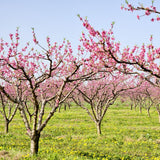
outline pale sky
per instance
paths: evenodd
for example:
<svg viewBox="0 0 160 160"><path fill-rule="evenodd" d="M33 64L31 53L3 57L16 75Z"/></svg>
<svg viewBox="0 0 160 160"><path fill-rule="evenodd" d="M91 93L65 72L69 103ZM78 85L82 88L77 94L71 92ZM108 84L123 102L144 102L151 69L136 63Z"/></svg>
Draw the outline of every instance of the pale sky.
<svg viewBox="0 0 160 160"><path fill-rule="evenodd" d="M28 41L32 41L32 32L31 27L34 27L37 35L38 40L42 45L46 46L45 40L48 35L52 39L50 40L61 42L65 38L71 41L73 48L76 48L78 44L80 44L79 40L81 36L82 31L86 31L83 27L81 22L77 16L78 13L83 17L87 16L89 21L96 29L100 30L105 29L109 29L111 23L115 21L114 31L116 40L121 42L122 46L132 46L136 44L140 46L143 43L149 43L150 34L154 36L154 43L157 47L160 46L160 22L151 22L150 19L151 18L143 17L139 21L136 17L137 14L143 14L138 12L133 13L125 11L120 10L121 4L125 4L125 0L0 0L0 37L8 41L9 33L15 33L16 27L20 27L20 31L21 39L24 43ZM142 0L139 2L146 4L146 0ZM139 0L128 0L129 2L133 1L134 2ZM151 0L148 0L148 4L151 5Z"/></svg>

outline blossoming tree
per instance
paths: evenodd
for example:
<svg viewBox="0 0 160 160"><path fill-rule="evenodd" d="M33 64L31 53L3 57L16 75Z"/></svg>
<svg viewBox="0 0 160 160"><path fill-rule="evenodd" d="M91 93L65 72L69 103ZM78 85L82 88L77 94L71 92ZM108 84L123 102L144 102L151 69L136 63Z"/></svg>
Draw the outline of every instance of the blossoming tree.
<svg viewBox="0 0 160 160"><path fill-rule="evenodd" d="M78 15L83 24L83 25L87 30L90 36L86 36L83 32L81 41L84 47L88 52L93 52L95 57L108 69L109 68L112 70L118 69L121 72L128 74L137 74L139 75L148 81L155 85L159 85L158 82L160 78L160 67L158 62L160 61L160 48L155 48L152 42L152 35L150 38L150 44L148 45L144 44L140 47L136 46L132 47L133 48L125 47L122 51L121 47L120 42L116 42L114 36L113 31L113 27L114 23L111 24L111 28L107 31L104 30L100 31L97 30L92 26L91 25L87 19L84 19ZM137 7L137 8L132 6L132 5L127 2L128 8L129 11L140 10L145 10L146 14L144 15L148 15L148 11L150 13L155 13L159 14L159 13L154 6L150 7L151 8Z"/></svg>
<svg viewBox="0 0 160 160"><path fill-rule="evenodd" d="M47 39L47 49L43 48L38 41L35 34L34 29L33 30L33 40L35 44L34 49L28 42L23 48L20 44L20 39L19 34L17 28L15 35L10 34L11 43L5 42L2 38L0 44L0 89L1 95L6 97L10 101L17 104L24 122L27 133L30 138L31 142L31 154L36 154L38 153L40 134L56 111L59 106L83 80L86 80L97 73L97 70L92 67L89 67L89 65L92 55L87 57L87 59L83 57L83 50L79 49L79 54L74 57L70 42L65 40L60 46L56 42L51 44L49 36ZM14 89L15 93L14 95L5 87L10 85ZM49 113L45 112L47 104L51 105ZM40 47L42 49L40 51L36 50L36 46ZM67 85L71 86L66 90ZM55 90L52 93L52 87Z"/></svg>
<svg viewBox="0 0 160 160"><path fill-rule="evenodd" d="M9 131L9 125L13 119L16 114L18 108L18 104L15 104L7 99L3 94L3 93L0 92L0 112L2 115L4 119L5 123L5 133L8 133ZM12 91L12 86L8 86L5 88L8 88L9 92L12 92L13 95L14 93L13 89Z"/></svg>
<svg viewBox="0 0 160 160"><path fill-rule="evenodd" d="M72 98L76 104L82 108L87 112L91 119L96 125L98 135L101 135L101 127L102 121L108 109L111 105L113 105L117 98L127 90L137 88L140 84L140 82L134 78L130 76L126 76L122 74L118 73L112 74L108 73L104 73L104 77L98 80L94 80L83 83L79 86L76 89L72 94ZM89 104L89 108L88 105L85 104Z"/></svg>

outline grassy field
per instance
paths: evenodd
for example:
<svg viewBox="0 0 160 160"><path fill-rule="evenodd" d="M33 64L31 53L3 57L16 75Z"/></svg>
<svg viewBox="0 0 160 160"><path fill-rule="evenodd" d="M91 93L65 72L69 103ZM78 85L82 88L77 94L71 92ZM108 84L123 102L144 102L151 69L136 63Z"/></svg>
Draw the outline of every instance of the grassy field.
<svg viewBox="0 0 160 160"><path fill-rule="evenodd" d="M125 104L118 103L110 107L102 123L102 136L97 137L95 124L91 121L89 116L85 112L85 111L78 107L72 107L65 112L62 108L61 113L57 112L53 117L47 126L42 133L40 141L40 146L39 153L37 157L32 157L29 155L30 149L30 141L26 134L23 123L21 117L17 114L12 123L11 121L9 132L8 134L4 134L4 125L2 116L0 114L0 159L7 159L5 160L13 159L17 160L22 159L49 160L85 160L89 159L100 160L133 160L147 160L145 159L152 160L160 160L160 125L158 122L158 117L156 112L153 108L151 111L151 118L147 117L147 113L144 109L142 115L138 111L130 110L129 106Z"/></svg>

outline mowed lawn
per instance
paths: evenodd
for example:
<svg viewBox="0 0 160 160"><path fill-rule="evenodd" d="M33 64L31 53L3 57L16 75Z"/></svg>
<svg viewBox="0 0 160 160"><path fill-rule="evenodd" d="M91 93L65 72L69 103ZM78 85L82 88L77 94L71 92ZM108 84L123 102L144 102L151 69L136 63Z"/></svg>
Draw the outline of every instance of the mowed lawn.
<svg viewBox="0 0 160 160"><path fill-rule="evenodd" d="M153 107L151 110L151 117L147 117L147 113L144 108L141 115L138 110L130 110L129 104L122 103L117 101L116 104L110 107L107 112L105 117L102 123L102 136L97 136L95 124L91 120L84 110L76 106L72 105L71 110L67 108L66 112L62 107L60 114L58 110L52 118L47 126L43 131L41 135L39 152L38 156L32 157L30 155L30 141L26 133L22 119L18 113L12 122L11 122L8 134L4 134L4 122L2 117L0 114L0 159L7 159L5 160L14 159L18 160L20 159L55 160L85 160L89 159L100 160L127 160L131 159L140 160L146 159L151 160L160 160L160 125L158 122L158 116L156 111ZM49 111L47 108L47 112Z"/></svg>

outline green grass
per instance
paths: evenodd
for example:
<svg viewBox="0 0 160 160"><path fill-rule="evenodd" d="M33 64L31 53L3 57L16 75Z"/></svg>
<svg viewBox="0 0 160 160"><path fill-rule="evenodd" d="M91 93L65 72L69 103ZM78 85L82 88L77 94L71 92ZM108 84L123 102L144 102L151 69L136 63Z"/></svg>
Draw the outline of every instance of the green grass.
<svg viewBox="0 0 160 160"><path fill-rule="evenodd" d="M147 113L144 109L142 114L139 113L139 111L130 110L129 105L122 103L118 102L113 106L111 106L108 110L104 119L102 123L102 136L97 137L95 124L91 121L90 117L86 114L84 110L78 107L72 107L65 112L62 108L61 113L57 112L53 117L47 126L41 134L40 145L39 153L37 157L31 157L29 153L30 151L30 141L26 133L22 120L18 114L16 115L15 119L11 122L8 134L4 134L4 125L2 116L0 114L0 159L15 159L54 160L88 160L92 159L97 160L128 160L132 159L139 160L144 160L149 159L160 160L160 125L158 122L158 117L156 112L153 108L151 111L151 118L147 117Z"/></svg>

